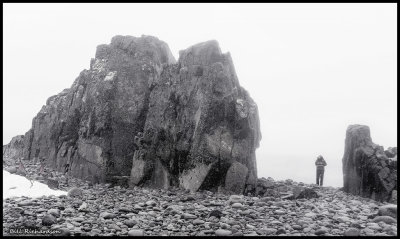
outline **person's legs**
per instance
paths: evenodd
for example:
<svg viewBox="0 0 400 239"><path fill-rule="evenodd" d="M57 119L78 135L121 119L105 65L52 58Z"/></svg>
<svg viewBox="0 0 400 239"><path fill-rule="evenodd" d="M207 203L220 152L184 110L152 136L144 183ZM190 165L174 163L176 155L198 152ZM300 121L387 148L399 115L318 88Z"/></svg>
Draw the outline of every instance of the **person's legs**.
<svg viewBox="0 0 400 239"><path fill-rule="evenodd" d="M322 182L323 178L322 180L323 174L323 170L319 169L317 169L317 185L322 186Z"/></svg>
<svg viewBox="0 0 400 239"><path fill-rule="evenodd" d="M320 186L323 186L324 170L321 170L320 177L321 177L320 180Z"/></svg>

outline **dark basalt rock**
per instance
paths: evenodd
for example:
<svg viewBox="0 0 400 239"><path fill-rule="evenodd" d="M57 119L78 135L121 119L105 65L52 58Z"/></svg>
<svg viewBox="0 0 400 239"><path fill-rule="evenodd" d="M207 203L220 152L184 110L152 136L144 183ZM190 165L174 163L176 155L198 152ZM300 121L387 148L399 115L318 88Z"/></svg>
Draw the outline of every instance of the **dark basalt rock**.
<svg viewBox="0 0 400 239"><path fill-rule="evenodd" d="M47 184L49 188L53 189L57 189L59 188L59 184L58 180L52 179L47 179Z"/></svg>
<svg viewBox="0 0 400 239"><path fill-rule="evenodd" d="M299 195L296 196L295 199L301 199L305 198L303 199L319 198L319 195L312 189L306 188L300 192Z"/></svg>
<svg viewBox="0 0 400 239"><path fill-rule="evenodd" d="M368 126L360 125L350 125L347 130L346 135L344 155L342 160L343 166L343 173L344 191L352 194L370 198L381 201L389 201L393 190L397 188L397 148L390 148L385 152L382 146L373 143L370 136L370 130ZM389 158L388 155L393 157Z"/></svg>
<svg viewBox="0 0 400 239"><path fill-rule="evenodd" d="M246 91L240 85L229 53L223 55L216 40L197 44L181 52L177 63L173 57L167 44L152 36L143 36L138 38L130 36L114 36L109 45L98 45L95 57L90 63L90 69L82 71L71 87L54 96L50 97L32 122L32 128L19 140L22 144L11 143L3 148L3 155L21 155L26 159L44 159L47 165L59 171L64 171L67 164L72 176L92 181L133 186L144 186L160 188L180 187L191 191L204 190L242 193L249 185L255 187L257 177L255 151L261 138L257 106Z"/></svg>

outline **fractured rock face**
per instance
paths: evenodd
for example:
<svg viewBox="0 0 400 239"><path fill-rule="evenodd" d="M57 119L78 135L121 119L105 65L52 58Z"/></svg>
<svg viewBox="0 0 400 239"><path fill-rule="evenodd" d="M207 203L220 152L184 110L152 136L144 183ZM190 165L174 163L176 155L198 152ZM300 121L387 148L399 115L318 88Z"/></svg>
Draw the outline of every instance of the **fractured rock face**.
<svg viewBox="0 0 400 239"><path fill-rule="evenodd" d="M371 198L375 200L384 201L389 201L393 190L397 188L397 149L393 148L388 148L389 153L384 151L382 146L373 143L370 136L370 131L368 126L358 125L350 125L347 130L346 135L344 156L342 160L343 166L343 173L344 191L353 194ZM393 157L389 159L388 155Z"/></svg>
<svg viewBox="0 0 400 239"><path fill-rule="evenodd" d="M12 138L9 144L3 146L3 157L13 158L14 159L21 158L23 157L24 141L24 137L23 135L19 135Z"/></svg>
<svg viewBox="0 0 400 239"><path fill-rule="evenodd" d="M97 182L107 181L112 182L113 178L130 176L129 186L146 186L162 188L180 187L193 191L201 189L214 190L226 186L228 191L235 187L237 193L242 193L245 187L255 184L257 176L255 152L261 138L257 106L246 91L239 84L230 55L222 53L216 40L197 44L181 52L177 63L173 57L167 44L152 36L143 36L139 38L128 36L114 36L109 45L98 45L95 58L91 60L90 69L82 71L71 87L54 96L50 97L37 115L33 120L32 128L23 136L23 148L16 151L26 159L40 158L45 159L48 165L60 171L68 167L73 176Z"/></svg>
<svg viewBox="0 0 400 239"><path fill-rule="evenodd" d="M178 186L194 191L200 189L215 190L226 183L225 177L232 163L236 162L242 164L249 171L256 172L255 155L255 149L258 145L260 138L257 107L248 94L239 84L229 54L222 54L216 40L198 44L180 52L180 57L177 64L165 65L150 94L148 111L143 133L144 147L140 150L144 160L149 166L142 169L151 168L149 177L159 179L147 181L157 187ZM243 178L245 183L248 176L247 171Z"/></svg>

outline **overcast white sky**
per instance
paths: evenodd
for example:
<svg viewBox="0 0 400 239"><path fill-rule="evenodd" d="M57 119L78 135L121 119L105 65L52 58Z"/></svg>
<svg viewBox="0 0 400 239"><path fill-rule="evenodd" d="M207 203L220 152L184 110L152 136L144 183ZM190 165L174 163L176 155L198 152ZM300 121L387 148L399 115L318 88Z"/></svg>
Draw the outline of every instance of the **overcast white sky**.
<svg viewBox="0 0 400 239"><path fill-rule="evenodd" d="M13 136L26 133L31 126L32 120L49 97L69 88L82 69L89 68L90 59L94 57L97 44L109 43L113 35L153 35L166 42L177 59L179 51L199 42L214 39L218 41L223 52L230 52L241 84L247 90L258 105L263 140L257 152L258 176L271 177L277 180L289 178L308 183L315 183L315 158L322 153L328 164L325 171L325 185L342 186L341 160L343 156L346 127L350 124L365 124L370 126L373 141L385 147L397 145L397 4L235 4L3 4L3 50L3 103L3 144L7 144Z"/></svg>

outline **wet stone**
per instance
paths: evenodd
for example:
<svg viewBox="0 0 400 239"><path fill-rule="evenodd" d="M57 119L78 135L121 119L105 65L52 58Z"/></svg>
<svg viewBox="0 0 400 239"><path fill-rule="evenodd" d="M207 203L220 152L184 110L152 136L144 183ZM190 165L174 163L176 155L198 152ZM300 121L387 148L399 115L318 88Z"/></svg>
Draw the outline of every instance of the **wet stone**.
<svg viewBox="0 0 400 239"><path fill-rule="evenodd" d="M228 230L220 229L219 229L215 231L215 235L218 236L228 236L232 234L232 232Z"/></svg>
<svg viewBox="0 0 400 239"><path fill-rule="evenodd" d="M139 229L134 229L136 230L131 230L128 232L128 236L144 236L144 231Z"/></svg>

